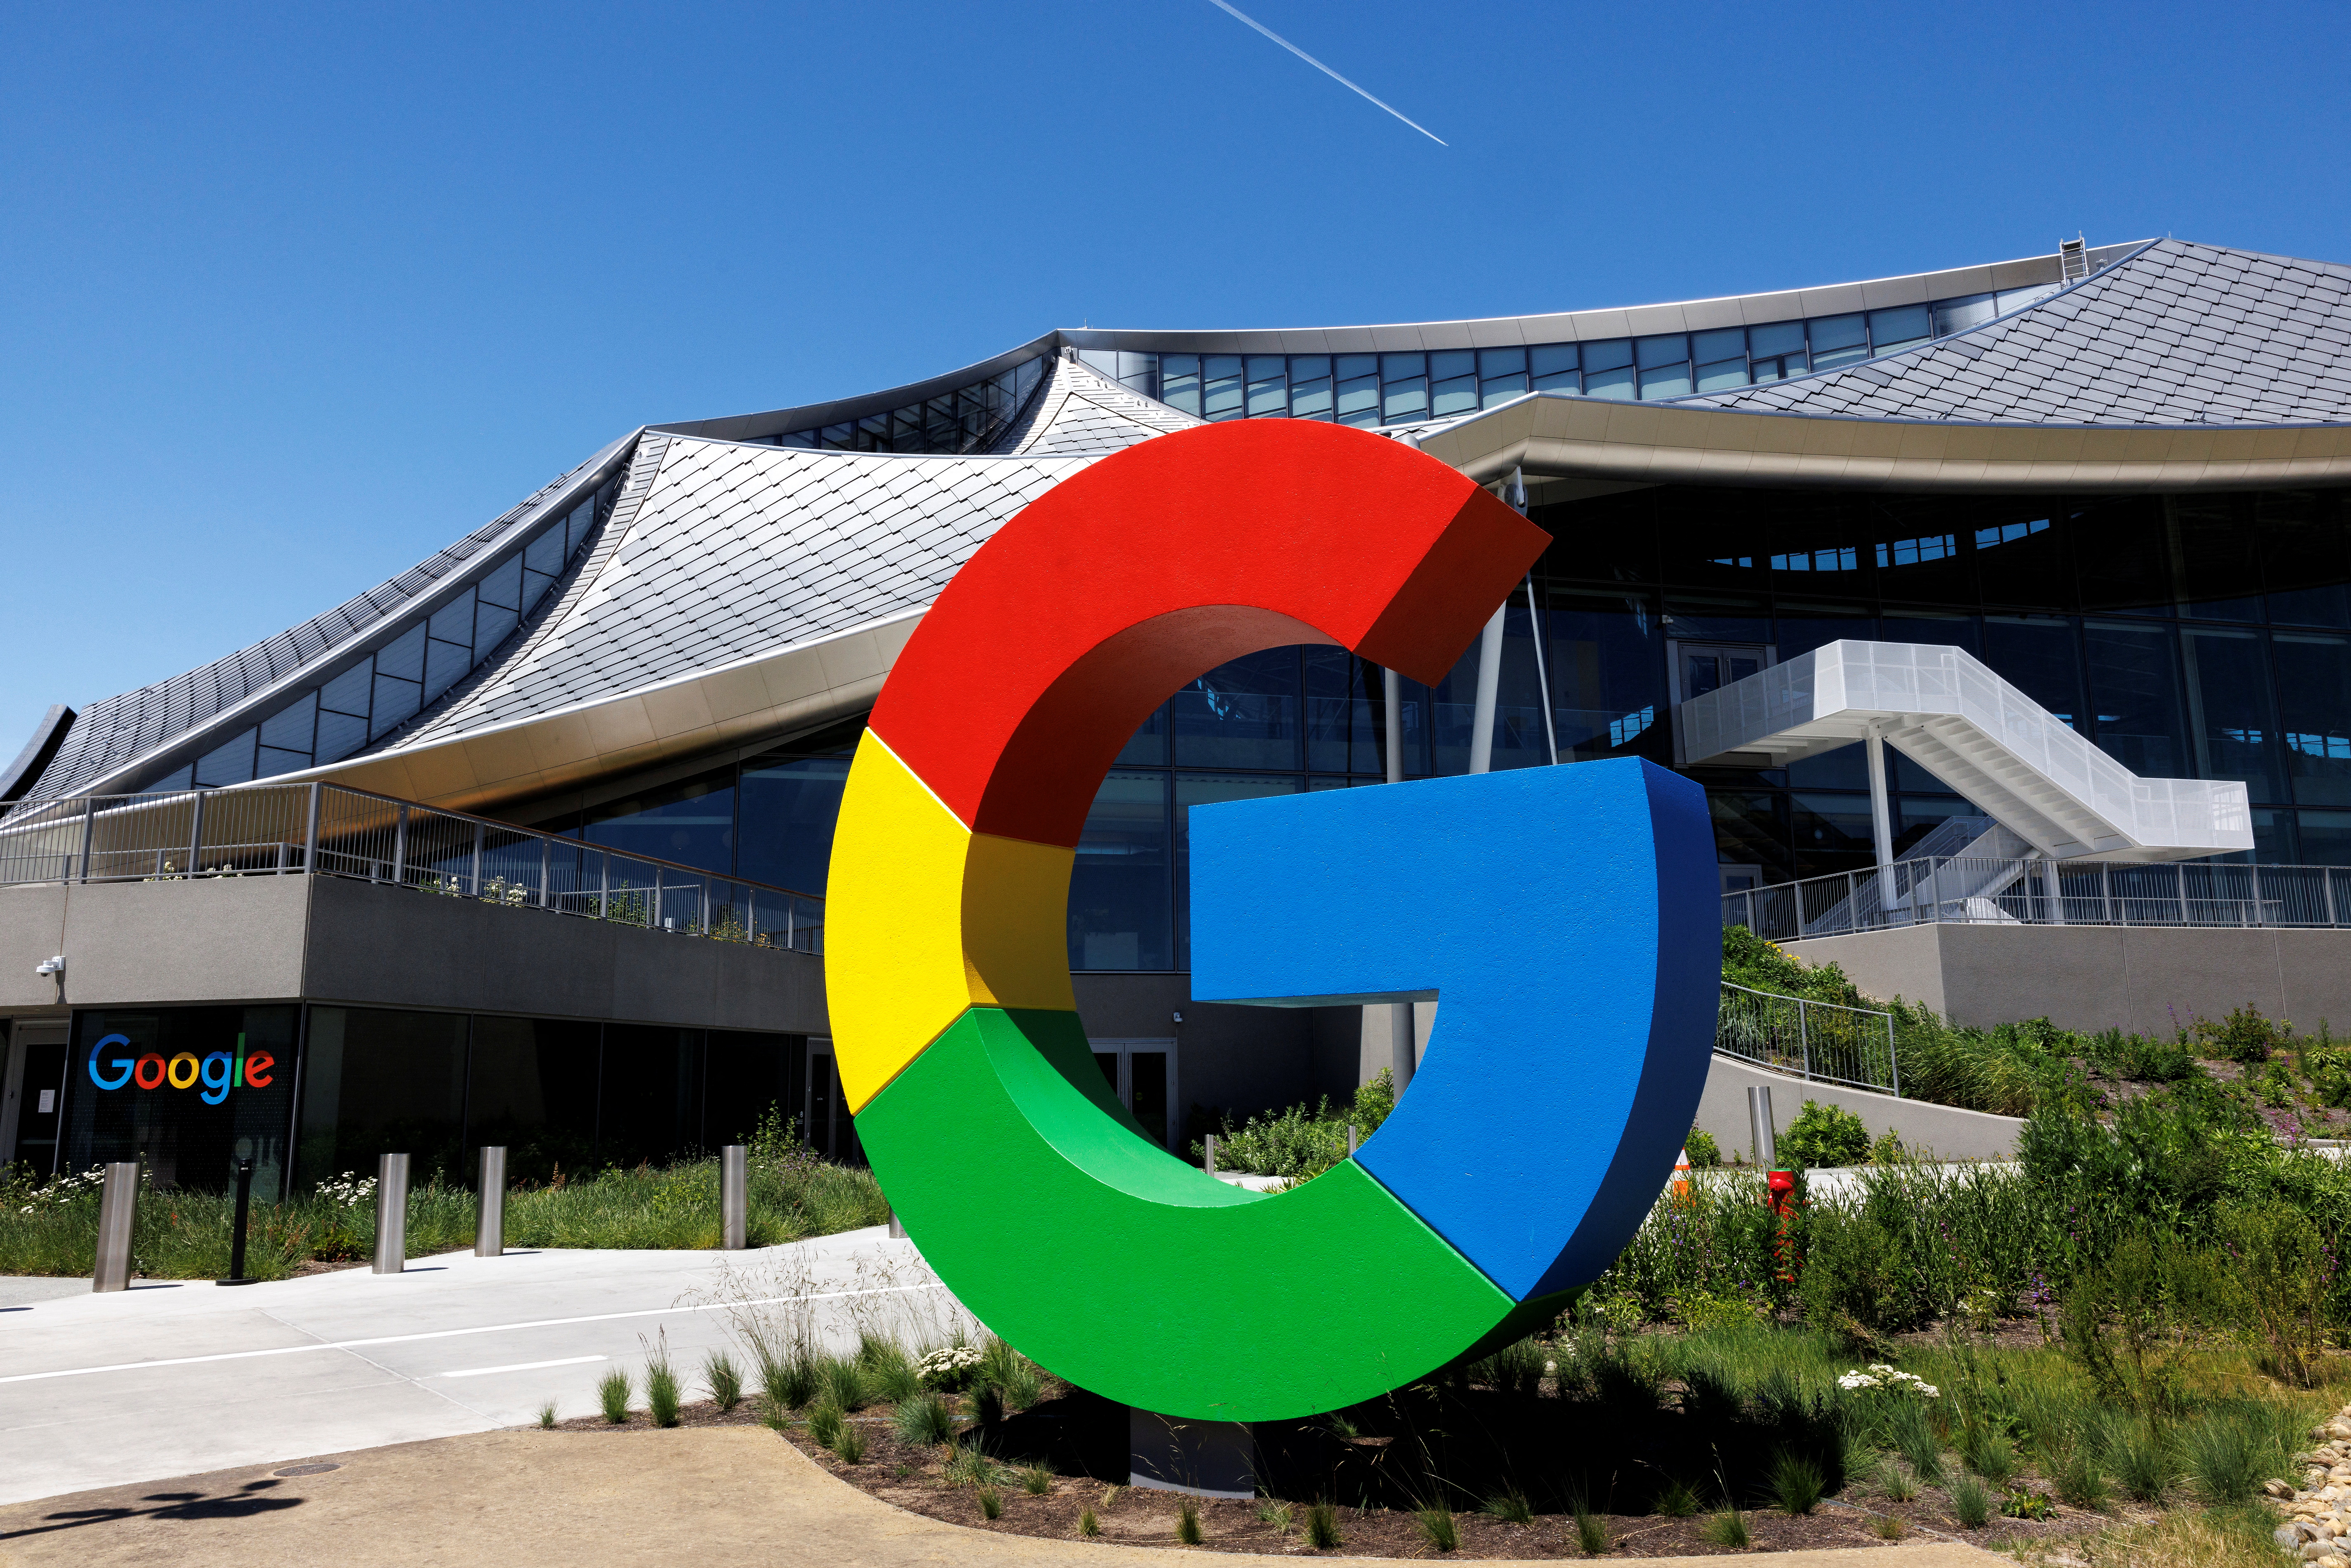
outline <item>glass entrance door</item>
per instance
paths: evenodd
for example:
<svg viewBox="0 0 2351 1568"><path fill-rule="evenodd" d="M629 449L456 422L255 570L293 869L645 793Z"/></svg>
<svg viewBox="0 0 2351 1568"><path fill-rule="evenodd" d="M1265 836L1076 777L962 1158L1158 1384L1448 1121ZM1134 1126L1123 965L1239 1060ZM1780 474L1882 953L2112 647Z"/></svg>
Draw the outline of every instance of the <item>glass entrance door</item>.
<svg viewBox="0 0 2351 1568"><path fill-rule="evenodd" d="M848 1164L862 1164L862 1157L853 1122L841 1092L833 1051L830 1039L811 1039L809 1043L805 1104L808 1108L806 1139L810 1147L827 1158Z"/></svg>
<svg viewBox="0 0 2351 1568"><path fill-rule="evenodd" d="M57 1174L69 1050L63 1025L17 1023L10 1087L13 1092L14 1149L0 1149L0 1166L15 1162L27 1163L38 1176Z"/></svg>
<svg viewBox="0 0 2351 1568"><path fill-rule="evenodd" d="M1176 1089L1176 1041L1167 1040L1092 1041L1095 1061L1111 1088L1139 1124L1163 1147L1172 1147L1170 1110Z"/></svg>

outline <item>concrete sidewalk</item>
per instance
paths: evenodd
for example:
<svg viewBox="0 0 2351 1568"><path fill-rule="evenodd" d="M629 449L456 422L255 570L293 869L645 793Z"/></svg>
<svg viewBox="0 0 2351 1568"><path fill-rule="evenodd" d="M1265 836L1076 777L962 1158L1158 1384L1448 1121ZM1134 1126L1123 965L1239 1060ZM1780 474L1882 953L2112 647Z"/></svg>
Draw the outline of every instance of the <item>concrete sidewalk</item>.
<svg viewBox="0 0 2351 1568"><path fill-rule="evenodd" d="M329 1456L340 1469L284 1479L255 1468L187 1478L163 1486L126 1487L0 1509L0 1563L35 1567L314 1568L322 1560L375 1568L455 1563L562 1563L573 1568L671 1568L680 1561L758 1563L792 1568L930 1568L934 1565L1084 1565L1088 1568L1164 1568L1184 1558L1173 1549L1044 1539L957 1527L898 1510L836 1480L774 1435L752 1427L632 1434L501 1432ZM1912 1542L1893 1546L1770 1553L1771 1568L1980 1568L2007 1560L1963 1544ZM1217 1553L1212 1561L1241 1568L1296 1561L1294 1557ZM1720 1557L1647 1559L1657 1565L1720 1564Z"/></svg>
<svg viewBox="0 0 2351 1568"><path fill-rule="evenodd" d="M804 1306L769 1301L768 1313L801 1313L836 1348L853 1344L860 1325L896 1330L911 1341L939 1337L960 1311L908 1244L874 1228L747 1253L526 1250L486 1260L464 1253L410 1260L407 1273L384 1277L361 1269L227 1290L204 1282L147 1281L123 1293L78 1292L12 1305L0 1321L0 1502L505 1427L529 1423L550 1398L564 1417L592 1413L597 1381L618 1366L641 1384L646 1344L664 1338L691 1397L700 1397L705 1352L724 1347L750 1370L717 1296L790 1297Z"/></svg>

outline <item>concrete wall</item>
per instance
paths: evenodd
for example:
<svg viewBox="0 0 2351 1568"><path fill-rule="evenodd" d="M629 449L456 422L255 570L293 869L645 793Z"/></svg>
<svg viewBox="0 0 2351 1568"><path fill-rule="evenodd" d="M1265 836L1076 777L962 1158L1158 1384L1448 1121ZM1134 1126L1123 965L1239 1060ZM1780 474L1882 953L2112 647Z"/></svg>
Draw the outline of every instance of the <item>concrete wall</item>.
<svg viewBox="0 0 2351 1568"><path fill-rule="evenodd" d="M291 875L0 888L0 1010L21 1015L72 1007L296 999L820 1034L827 1031L820 959L336 878ZM68 961L62 987L32 972L39 960L61 952Z"/></svg>
<svg viewBox="0 0 2351 1568"><path fill-rule="evenodd" d="M2044 1016L2064 1028L2093 1030L2112 1027L2163 1035L2198 1017L2218 1018L2248 1002L2309 1030L2324 1020L2338 1030L2351 1029L2351 930L2143 927L2028 925L1940 925L1786 943L1784 950L1811 963L1837 962L1865 994L1919 1001L1958 1024L1980 1026Z"/></svg>
<svg viewBox="0 0 2351 1568"><path fill-rule="evenodd" d="M1719 1054L1715 1054L1694 1124L1714 1136L1725 1158L1753 1158L1745 1091L1753 1085L1771 1088L1775 1127L1782 1133L1808 1099L1842 1107L1860 1116L1873 1139L1893 1130L1910 1152L1948 1160L2004 1159L2012 1156L2022 1124L2021 1120L1811 1082L1755 1067Z"/></svg>

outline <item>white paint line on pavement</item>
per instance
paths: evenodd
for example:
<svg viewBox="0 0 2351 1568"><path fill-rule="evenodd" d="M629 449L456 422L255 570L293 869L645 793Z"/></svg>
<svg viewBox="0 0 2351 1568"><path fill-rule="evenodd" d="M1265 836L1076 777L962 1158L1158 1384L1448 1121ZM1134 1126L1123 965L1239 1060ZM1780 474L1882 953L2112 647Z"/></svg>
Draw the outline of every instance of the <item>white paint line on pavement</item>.
<svg viewBox="0 0 2351 1568"><path fill-rule="evenodd" d="M946 1289L943 1282L920 1285L884 1287L701 1304L498 1324L201 1355L158 1359L0 1376L0 1385L97 1374L257 1358L319 1351L343 1350L522 1330L794 1302L822 1301Z"/></svg>
<svg viewBox="0 0 2351 1568"><path fill-rule="evenodd" d="M439 1375L444 1378L464 1378L606 1361L610 1357L596 1354L454 1371Z"/></svg>

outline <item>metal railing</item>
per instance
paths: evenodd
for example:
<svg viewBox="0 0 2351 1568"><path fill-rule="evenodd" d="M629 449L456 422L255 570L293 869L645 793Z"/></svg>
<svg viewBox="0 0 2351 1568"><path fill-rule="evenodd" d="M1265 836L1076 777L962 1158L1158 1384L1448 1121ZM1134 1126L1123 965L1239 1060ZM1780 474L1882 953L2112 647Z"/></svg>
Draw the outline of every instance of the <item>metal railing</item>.
<svg viewBox="0 0 2351 1568"><path fill-rule="evenodd" d="M1899 1095L1900 1090L1892 1013L1854 1008L1752 989L1726 981L1722 986L1715 1049L1721 1052L1799 1077Z"/></svg>
<svg viewBox="0 0 2351 1568"><path fill-rule="evenodd" d="M124 796L76 797L20 806L0 822L0 883L138 882L318 873L517 907L535 908L750 945L821 954L824 920L822 897L485 819L324 782Z"/></svg>
<svg viewBox="0 0 2351 1568"><path fill-rule="evenodd" d="M2148 864L1936 857L1901 861L1890 866L1762 886L1722 895L1724 925L1745 925L1768 939L1784 941L1928 924L2074 925L2148 926L2334 928L2351 925L2351 867L2199 862Z"/></svg>

